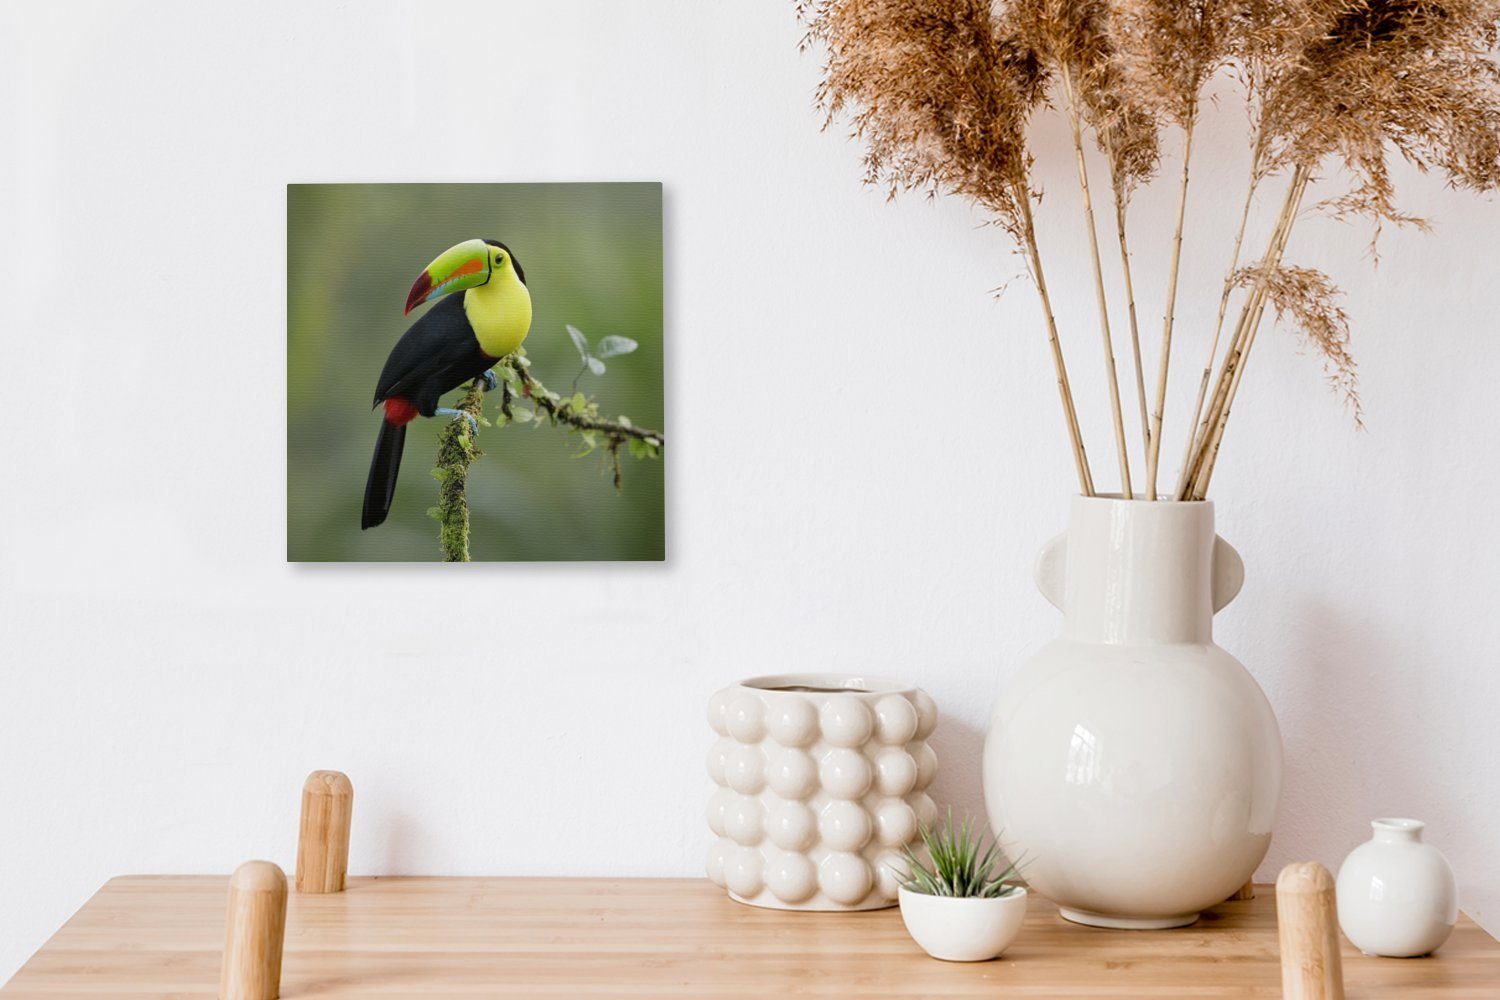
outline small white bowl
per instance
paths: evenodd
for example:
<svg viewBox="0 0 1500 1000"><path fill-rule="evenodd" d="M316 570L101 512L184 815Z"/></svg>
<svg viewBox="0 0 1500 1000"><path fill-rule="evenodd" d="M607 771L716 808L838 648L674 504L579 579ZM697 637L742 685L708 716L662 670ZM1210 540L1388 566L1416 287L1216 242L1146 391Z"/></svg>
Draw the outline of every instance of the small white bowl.
<svg viewBox="0 0 1500 1000"><path fill-rule="evenodd" d="M1019 887L1009 895L993 898L960 898L936 896L911 891L902 886L899 890L900 909L903 921L912 938L931 956L940 960L961 962L984 961L998 957L1011 943L1021 928L1027 905L1027 891Z"/></svg>

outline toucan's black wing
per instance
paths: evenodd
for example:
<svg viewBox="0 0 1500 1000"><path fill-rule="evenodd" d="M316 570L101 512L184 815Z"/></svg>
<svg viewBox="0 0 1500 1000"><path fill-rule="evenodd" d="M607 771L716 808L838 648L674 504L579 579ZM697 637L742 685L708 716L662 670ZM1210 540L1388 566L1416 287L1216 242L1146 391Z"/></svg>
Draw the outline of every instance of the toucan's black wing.
<svg viewBox="0 0 1500 1000"><path fill-rule="evenodd" d="M374 398L374 406L389 398L401 398L412 402L423 416L432 416L439 397L487 370L495 361L483 353L463 308L463 295L459 294L443 298L415 321L393 348L380 375Z"/></svg>

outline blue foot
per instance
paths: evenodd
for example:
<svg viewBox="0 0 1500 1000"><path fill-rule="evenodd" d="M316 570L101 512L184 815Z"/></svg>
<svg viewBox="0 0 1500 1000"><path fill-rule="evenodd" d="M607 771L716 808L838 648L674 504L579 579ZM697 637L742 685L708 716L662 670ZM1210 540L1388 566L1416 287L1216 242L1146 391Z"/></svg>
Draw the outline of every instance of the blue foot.
<svg viewBox="0 0 1500 1000"><path fill-rule="evenodd" d="M436 416L443 416L451 418L464 418L469 422L471 429L471 436L477 436L478 430L478 426L476 418L472 415L464 411L448 407L438 407L434 412Z"/></svg>
<svg viewBox="0 0 1500 1000"><path fill-rule="evenodd" d="M484 372L482 376L486 386L486 390L491 392L497 390L499 383L499 378L494 370L491 369Z"/></svg>

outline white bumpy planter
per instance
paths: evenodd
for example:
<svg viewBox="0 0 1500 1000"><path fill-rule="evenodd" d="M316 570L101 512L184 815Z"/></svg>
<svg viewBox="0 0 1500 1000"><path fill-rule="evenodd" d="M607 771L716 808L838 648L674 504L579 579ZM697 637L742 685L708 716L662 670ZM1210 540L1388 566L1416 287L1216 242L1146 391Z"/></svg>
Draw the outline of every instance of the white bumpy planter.
<svg viewBox="0 0 1500 1000"><path fill-rule="evenodd" d="M708 705L709 723L720 736L708 754L707 771L717 786L706 811L714 838L707 855L707 875L738 901L772 908L810 910L866 910L895 904L901 848L916 838L919 824L931 824L937 808L925 791L936 773L936 757L925 741L937 723L937 709L931 698L917 689L884 679L818 674L756 677L714 693Z"/></svg>
<svg viewBox="0 0 1500 1000"><path fill-rule="evenodd" d="M1372 821L1373 837L1348 855L1337 874L1336 895L1339 923L1348 939L1366 954L1390 957L1416 957L1431 953L1446 941L1458 921L1457 885L1450 865L1438 849L1421 841L1424 823L1413 819L1387 818Z"/></svg>
<svg viewBox="0 0 1500 1000"><path fill-rule="evenodd" d="M1149 929L1187 925L1249 880L1268 849L1276 816L1282 769L1280 734L1269 701L1239 661L1212 642L1212 615L1237 595L1244 570L1236 551L1215 535L1212 502L1149 502L1100 497L1075 497L1067 531L1044 547L1035 568L1039 588L1064 614L1062 636L1043 647L1006 685L995 708L984 751L984 790L990 823L1003 837L1009 856L1026 858L1025 876L1032 889L1054 900L1069 920L1099 926Z"/></svg>

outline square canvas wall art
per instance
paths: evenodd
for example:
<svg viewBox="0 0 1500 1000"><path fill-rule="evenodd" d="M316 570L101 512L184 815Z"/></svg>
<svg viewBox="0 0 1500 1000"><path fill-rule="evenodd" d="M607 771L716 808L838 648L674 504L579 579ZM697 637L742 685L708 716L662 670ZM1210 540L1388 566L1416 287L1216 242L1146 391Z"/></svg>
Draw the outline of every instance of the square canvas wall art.
<svg viewBox="0 0 1500 1000"><path fill-rule="evenodd" d="M534 184L296 184L288 186L288 559L292 561L433 561L661 560L664 556L663 270L661 185L653 183Z"/></svg>

